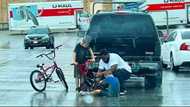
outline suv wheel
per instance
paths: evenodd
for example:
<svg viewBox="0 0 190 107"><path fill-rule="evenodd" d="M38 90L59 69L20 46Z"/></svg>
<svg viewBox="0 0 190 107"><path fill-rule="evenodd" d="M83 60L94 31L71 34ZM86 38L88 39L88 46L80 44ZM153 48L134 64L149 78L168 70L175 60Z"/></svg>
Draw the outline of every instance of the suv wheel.
<svg viewBox="0 0 190 107"><path fill-rule="evenodd" d="M147 89L153 89L157 87L161 87L162 83L162 71L158 71L158 74L154 76L145 76L144 85L146 90Z"/></svg>
<svg viewBox="0 0 190 107"><path fill-rule="evenodd" d="M28 47L25 47L25 49L28 49Z"/></svg>
<svg viewBox="0 0 190 107"><path fill-rule="evenodd" d="M50 49L50 46L48 45L47 44L46 49Z"/></svg>
<svg viewBox="0 0 190 107"><path fill-rule="evenodd" d="M46 49L50 49L51 47L51 42L50 42L46 45Z"/></svg>
<svg viewBox="0 0 190 107"><path fill-rule="evenodd" d="M168 65L163 63L162 61L162 64L163 68L167 68Z"/></svg>
<svg viewBox="0 0 190 107"><path fill-rule="evenodd" d="M155 88L156 86L156 76L145 76L145 79L144 84L146 89Z"/></svg>
<svg viewBox="0 0 190 107"><path fill-rule="evenodd" d="M55 48L54 47L54 44L51 44L51 49Z"/></svg>
<svg viewBox="0 0 190 107"><path fill-rule="evenodd" d="M156 74L150 75L145 75L145 79L144 84L146 89L153 89L157 87L161 87L162 83L162 67L161 62L158 67L155 69L156 71L155 70Z"/></svg>
<svg viewBox="0 0 190 107"><path fill-rule="evenodd" d="M25 46L24 44L24 48L27 49L30 47L26 45Z"/></svg>

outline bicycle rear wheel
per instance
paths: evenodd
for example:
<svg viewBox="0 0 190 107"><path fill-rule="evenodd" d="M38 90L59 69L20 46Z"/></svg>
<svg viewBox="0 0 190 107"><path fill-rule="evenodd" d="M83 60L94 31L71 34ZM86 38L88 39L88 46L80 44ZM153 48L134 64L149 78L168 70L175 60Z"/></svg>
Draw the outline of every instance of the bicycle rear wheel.
<svg viewBox="0 0 190 107"><path fill-rule="evenodd" d="M56 68L56 72L58 77L66 89L67 92L68 90L68 86L63 73L61 69L59 67L57 70Z"/></svg>
<svg viewBox="0 0 190 107"><path fill-rule="evenodd" d="M34 89L35 90L39 92L41 92L45 90L46 88L46 80L44 75L38 70L35 70L31 72L30 77L30 82L32 86Z"/></svg>

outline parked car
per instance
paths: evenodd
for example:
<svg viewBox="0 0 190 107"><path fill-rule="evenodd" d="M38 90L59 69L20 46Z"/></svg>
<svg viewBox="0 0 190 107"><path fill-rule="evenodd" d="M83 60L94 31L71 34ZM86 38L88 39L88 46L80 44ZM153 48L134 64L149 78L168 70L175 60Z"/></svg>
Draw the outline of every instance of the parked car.
<svg viewBox="0 0 190 107"><path fill-rule="evenodd" d="M128 61L132 68L133 75L131 76L140 77L144 77L145 79L144 84L146 88L151 88L160 87L162 83L162 71L161 56L160 58L161 52L161 48L159 36L158 32L152 19L150 15L144 13L138 12L127 12L125 11L121 12L117 11L119 12L101 12L94 15L91 20L89 28L87 31L86 36L92 37L90 45L92 48L98 59L98 57L100 50L105 48L109 50L111 52L119 54L124 60Z"/></svg>
<svg viewBox="0 0 190 107"><path fill-rule="evenodd" d="M32 50L33 48L34 47L41 47L45 46L47 49L52 48L54 48L54 36L52 36L49 28L47 27L32 27L31 29L27 31L27 34L24 39L24 45L25 49L31 48Z"/></svg>
<svg viewBox="0 0 190 107"><path fill-rule="evenodd" d="M162 45L161 50L161 54L163 62L163 66L166 67L168 64L170 68L170 69L174 71L178 71L180 66L190 66L190 29L185 29L186 28L182 29L176 29L171 32L168 37L164 42Z"/></svg>

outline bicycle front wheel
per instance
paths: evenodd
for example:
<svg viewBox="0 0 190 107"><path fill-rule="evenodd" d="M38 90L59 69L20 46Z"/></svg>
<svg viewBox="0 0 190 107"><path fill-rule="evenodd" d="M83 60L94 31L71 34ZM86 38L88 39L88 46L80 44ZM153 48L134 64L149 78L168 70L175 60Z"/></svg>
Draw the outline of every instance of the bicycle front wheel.
<svg viewBox="0 0 190 107"><path fill-rule="evenodd" d="M39 92L41 92L45 90L46 88L46 80L44 75L38 70L35 70L31 72L30 77L30 82L32 86L34 89L35 90Z"/></svg>
<svg viewBox="0 0 190 107"><path fill-rule="evenodd" d="M66 89L67 92L68 90L68 86L63 73L61 69L59 67L57 70L56 68L56 73L58 77Z"/></svg>

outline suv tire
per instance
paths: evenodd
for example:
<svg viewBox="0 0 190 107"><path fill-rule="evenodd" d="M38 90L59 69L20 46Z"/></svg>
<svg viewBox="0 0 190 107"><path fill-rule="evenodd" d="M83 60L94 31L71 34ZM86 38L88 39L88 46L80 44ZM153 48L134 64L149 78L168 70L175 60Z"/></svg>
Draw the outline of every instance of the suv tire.
<svg viewBox="0 0 190 107"><path fill-rule="evenodd" d="M156 71L156 75L146 75L145 78L144 84L146 89L153 89L157 87L161 87L162 83L162 70L160 65L159 68L155 69Z"/></svg>
<svg viewBox="0 0 190 107"><path fill-rule="evenodd" d="M27 49L30 47L25 45L24 48Z"/></svg>
<svg viewBox="0 0 190 107"><path fill-rule="evenodd" d="M46 47L46 49L50 49L50 45L48 44Z"/></svg>
<svg viewBox="0 0 190 107"><path fill-rule="evenodd" d="M162 61L162 64L163 68L167 68L168 65L163 63Z"/></svg>

